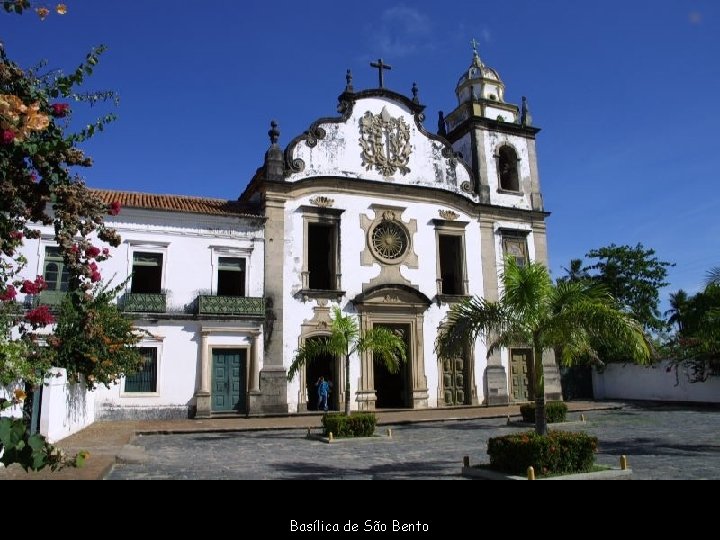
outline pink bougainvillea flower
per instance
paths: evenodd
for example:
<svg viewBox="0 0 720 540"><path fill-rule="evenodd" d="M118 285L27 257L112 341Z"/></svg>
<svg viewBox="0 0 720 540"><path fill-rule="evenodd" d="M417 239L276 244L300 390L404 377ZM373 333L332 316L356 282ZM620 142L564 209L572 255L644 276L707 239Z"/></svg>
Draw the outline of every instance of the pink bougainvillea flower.
<svg viewBox="0 0 720 540"><path fill-rule="evenodd" d="M101 274L97 271L92 272L92 273L90 278L92 283L96 283L101 280Z"/></svg>
<svg viewBox="0 0 720 540"><path fill-rule="evenodd" d="M27 294L38 294L39 292L37 285L33 281L25 280L22 284L20 292Z"/></svg>
<svg viewBox="0 0 720 540"><path fill-rule="evenodd" d="M119 214L121 209L121 205L118 201L114 201L110 204L109 208L108 213L113 216L115 216Z"/></svg>
<svg viewBox="0 0 720 540"><path fill-rule="evenodd" d="M55 318L51 312L49 306L45 305L41 305L25 314L25 320L29 322L34 326L46 326L55 322Z"/></svg>
<svg viewBox="0 0 720 540"><path fill-rule="evenodd" d="M94 258L98 256L101 252L100 248L93 246L91 246L85 250L85 256L89 258Z"/></svg>
<svg viewBox="0 0 720 540"><path fill-rule="evenodd" d="M15 134L12 130L4 129L2 132L2 143L5 144L11 144L15 139Z"/></svg>
<svg viewBox="0 0 720 540"><path fill-rule="evenodd" d="M16 288L12 285L8 285L5 290L0 296L0 300L5 302L14 301L17 293Z"/></svg>
<svg viewBox="0 0 720 540"><path fill-rule="evenodd" d="M57 118L62 118L68 115L69 109L69 104L64 103L51 104L52 115Z"/></svg>
<svg viewBox="0 0 720 540"><path fill-rule="evenodd" d="M48 288L47 282L45 280L43 276L39 275L37 275L35 281L35 285L38 291L39 292L40 292Z"/></svg>
<svg viewBox="0 0 720 540"><path fill-rule="evenodd" d="M23 238L23 232L19 231L11 231L9 234L10 238L14 240L19 240Z"/></svg>
<svg viewBox="0 0 720 540"><path fill-rule="evenodd" d="M108 257L110 254L109 248L103 248L102 250L102 254L104 257Z"/></svg>

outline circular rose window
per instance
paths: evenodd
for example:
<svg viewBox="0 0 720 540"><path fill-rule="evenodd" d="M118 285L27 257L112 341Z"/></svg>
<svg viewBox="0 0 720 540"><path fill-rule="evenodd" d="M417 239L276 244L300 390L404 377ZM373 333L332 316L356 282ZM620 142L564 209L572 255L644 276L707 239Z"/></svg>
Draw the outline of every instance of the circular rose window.
<svg viewBox="0 0 720 540"><path fill-rule="evenodd" d="M406 253L409 243L407 231L399 223L392 221L382 221L373 230L371 236L371 245L373 252L381 258L392 261L400 258Z"/></svg>

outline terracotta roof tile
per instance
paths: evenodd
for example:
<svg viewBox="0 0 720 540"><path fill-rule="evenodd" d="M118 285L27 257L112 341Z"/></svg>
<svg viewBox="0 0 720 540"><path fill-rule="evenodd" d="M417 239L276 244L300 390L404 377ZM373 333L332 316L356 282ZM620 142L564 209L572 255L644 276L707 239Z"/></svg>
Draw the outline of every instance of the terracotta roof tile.
<svg viewBox="0 0 720 540"><path fill-rule="evenodd" d="M109 190L93 189L91 191L98 196L108 205L114 202L119 202L122 207L148 209L165 211L195 213L201 214L252 217L262 217L261 213L255 208L239 202L231 200L178 195L155 194Z"/></svg>

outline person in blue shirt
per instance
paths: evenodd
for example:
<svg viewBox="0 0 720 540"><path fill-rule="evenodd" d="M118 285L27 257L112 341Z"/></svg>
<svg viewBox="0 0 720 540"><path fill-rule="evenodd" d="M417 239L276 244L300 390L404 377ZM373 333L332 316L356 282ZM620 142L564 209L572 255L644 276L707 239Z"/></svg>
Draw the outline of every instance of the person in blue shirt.
<svg viewBox="0 0 720 540"><path fill-rule="evenodd" d="M316 383L317 388L318 392L318 410L328 411L328 397L330 389L329 383L321 376Z"/></svg>

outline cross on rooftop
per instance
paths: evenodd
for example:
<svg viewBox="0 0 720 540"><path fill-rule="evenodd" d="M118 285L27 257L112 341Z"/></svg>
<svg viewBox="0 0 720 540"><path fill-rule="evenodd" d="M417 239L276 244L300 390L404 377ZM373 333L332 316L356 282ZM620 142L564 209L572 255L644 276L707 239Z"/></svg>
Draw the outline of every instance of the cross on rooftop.
<svg viewBox="0 0 720 540"><path fill-rule="evenodd" d="M379 75L379 87L382 88L384 87L384 70L391 70L392 68L390 65L384 64L381 58L376 62L370 62L370 66L378 69Z"/></svg>

